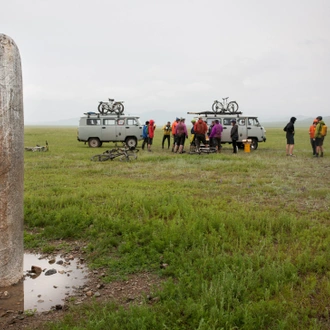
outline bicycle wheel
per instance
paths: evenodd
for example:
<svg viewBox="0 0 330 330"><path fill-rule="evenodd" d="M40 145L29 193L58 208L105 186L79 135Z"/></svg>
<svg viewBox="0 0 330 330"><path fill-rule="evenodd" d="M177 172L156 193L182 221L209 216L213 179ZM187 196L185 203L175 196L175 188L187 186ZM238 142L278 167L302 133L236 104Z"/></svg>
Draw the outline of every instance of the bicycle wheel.
<svg viewBox="0 0 330 330"><path fill-rule="evenodd" d="M218 101L215 101L212 106L212 108L213 112L217 113L219 112L224 108L222 103Z"/></svg>
<svg viewBox="0 0 330 330"><path fill-rule="evenodd" d="M101 162L109 160L111 158L107 155L103 154L98 154L100 155L93 155L95 156L91 157L91 161L99 161Z"/></svg>
<svg viewBox="0 0 330 330"><path fill-rule="evenodd" d="M107 113L107 108L105 103L104 102L100 102L99 106L98 107L99 114L100 113L103 115Z"/></svg>
<svg viewBox="0 0 330 330"><path fill-rule="evenodd" d="M123 104L119 102L115 102L113 105L113 111L117 114L122 114L124 111L124 106Z"/></svg>
<svg viewBox="0 0 330 330"><path fill-rule="evenodd" d="M128 152L127 152L120 157L120 161L125 161L127 162L132 161L137 159L137 157L136 153Z"/></svg>
<svg viewBox="0 0 330 330"><path fill-rule="evenodd" d="M237 112L239 107L236 101L231 101L228 103L227 110L228 112L232 113Z"/></svg>

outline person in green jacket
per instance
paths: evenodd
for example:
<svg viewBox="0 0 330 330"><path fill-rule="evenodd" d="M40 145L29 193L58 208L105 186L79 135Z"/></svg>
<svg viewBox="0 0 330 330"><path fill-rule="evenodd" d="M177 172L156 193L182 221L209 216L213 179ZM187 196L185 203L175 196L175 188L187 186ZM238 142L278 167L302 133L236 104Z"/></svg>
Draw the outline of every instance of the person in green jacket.
<svg viewBox="0 0 330 330"><path fill-rule="evenodd" d="M316 152L315 157L323 157L323 147L324 135L323 137L321 133L322 129L322 126L326 124L325 123L323 120L322 116L318 116L316 119L318 120L318 124L316 125L315 132L315 138Z"/></svg>

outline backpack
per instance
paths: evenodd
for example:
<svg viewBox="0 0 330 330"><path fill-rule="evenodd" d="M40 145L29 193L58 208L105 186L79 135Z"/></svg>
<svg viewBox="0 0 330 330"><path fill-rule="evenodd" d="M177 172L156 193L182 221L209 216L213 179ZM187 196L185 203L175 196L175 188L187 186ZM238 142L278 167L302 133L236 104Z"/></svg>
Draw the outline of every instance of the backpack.
<svg viewBox="0 0 330 330"><path fill-rule="evenodd" d="M288 124L283 128L283 132L284 130L286 133L287 129Z"/></svg>
<svg viewBox="0 0 330 330"><path fill-rule="evenodd" d="M324 123L324 125L322 125L320 133L322 137L325 137L327 134L327 127Z"/></svg>

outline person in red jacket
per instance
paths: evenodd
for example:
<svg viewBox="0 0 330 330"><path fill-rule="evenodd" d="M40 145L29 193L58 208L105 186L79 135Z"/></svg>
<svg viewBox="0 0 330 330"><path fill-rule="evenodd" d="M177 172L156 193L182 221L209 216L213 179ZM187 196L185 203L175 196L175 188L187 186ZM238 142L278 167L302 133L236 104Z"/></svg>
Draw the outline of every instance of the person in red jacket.
<svg viewBox="0 0 330 330"><path fill-rule="evenodd" d="M194 124L195 139L196 147L196 152L199 152L200 144L200 142L203 142L204 145L206 145L206 140L205 135L208 129L207 125L206 124L203 120L202 117L199 117L198 121Z"/></svg>
<svg viewBox="0 0 330 330"><path fill-rule="evenodd" d="M151 147L153 140L154 134L156 127L154 120L151 119L149 122L148 131L148 151L151 152Z"/></svg>
<svg viewBox="0 0 330 330"><path fill-rule="evenodd" d="M315 119L309 129L310 141L312 148L313 152L313 156L316 155L316 151L315 136L315 129L318 122L319 121Z"/></svg>

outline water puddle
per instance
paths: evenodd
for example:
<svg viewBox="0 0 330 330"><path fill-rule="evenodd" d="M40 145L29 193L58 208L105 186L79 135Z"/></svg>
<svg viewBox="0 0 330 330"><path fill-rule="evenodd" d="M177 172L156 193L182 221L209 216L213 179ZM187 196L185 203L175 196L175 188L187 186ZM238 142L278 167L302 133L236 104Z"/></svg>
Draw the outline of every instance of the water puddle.
<svg viewBox="0 0 330 330"><path fill-rule="evenodd" d="M42 257L41 255L29 254L24 254L24 279L19 283L6 288L0 288L0 314L11 310L16 311L36 311L40 312L47 311L53 308L62 308L65 299L69 296L74 296L77 289L82 287L87 282L88 269L82 264L82 260L76 259L71 256L62 256Z"/></svg>

